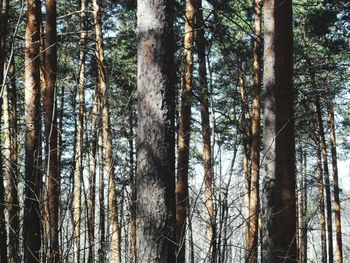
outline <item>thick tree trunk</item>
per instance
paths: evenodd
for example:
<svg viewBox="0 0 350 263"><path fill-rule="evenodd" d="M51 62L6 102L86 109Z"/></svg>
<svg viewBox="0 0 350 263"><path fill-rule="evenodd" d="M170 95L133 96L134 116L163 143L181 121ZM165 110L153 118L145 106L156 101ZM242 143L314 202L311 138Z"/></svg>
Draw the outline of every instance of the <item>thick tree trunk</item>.
<svg viewBox="0 0 350 263"><path fill-rule="evenodd" d="M59 262L60 258L59 253L58 224L58 212L60 188L60 177L58 173L57 152L57 106L56 99L57 95L56 86L57 64L57 47L56 8L56 0L46 0L46 32L45 65L45 87L43 90L43 107L45 123L46 151L46 175L48 202L47 207L49 226L48 230L49 234L48 238L49 244L49 262Z"/></svg>
<svg viewBox="0 0 350 263"><path fill-rule="evenodd" d="M184 65L181 88L181 102L178 137L178 156L177 171L176 194L176 241L178 245L177 262L181 263L185 262L186 246L186 223L188 204L188 180L189 158L190 133L191 117L191 104L192 98L191 98L193 71L193 54L195 13L196 9L195 0L185 0L186 10L185 9L184 41Z"/></svg>
<svg viewBox="0 0 350 263"><path fill-rule="evenodd" d="M258 257L258 243L259 223L258 225L259 217L260 198L259 189L260 167L260 101L261 79L261 67L262 69L261 56L262 47L261 38L261 7L262 3L261 0L255 0L254 3L255 16L254 21L254 28L255 32L253 50L253 95L252 118L252 129L251 133L252 137L251 146L251 167L250 190L249 215L248 222L249 228L247 246L248 257L246 258L247 263L257 263Z"/></svg>
<svg viewBox="0 0 350 263"><path fill-rule="evenodd" d="M98 84L100 97L102 117L102 131L103 143L105 147L106 164L106 168L108 176L109 188L108 201L109 221L111 229L110 231L111 235L111 250L112 254L111 259L113 263L121 263L121 252L120 229L118 220L117 197L117 193L114 170L114 163L110 122L108 98L106 92L106 72L104 63L104 54L103 41L102 26L100 6L99 0L93 0L93 13L95 25L96 43L96 48L98 80Z"/></svg>
<svg viewBox="0 0 350 263"><path fill-rule="evenodd" d="M42 183L41 164L40 129L40 63L39 59L40 27L41 14L40 9L40 0L27 0L27 18L25 40L25 124L26 128L25 139L25 192L23 226L24 263L29 263L40 262L41 234L41 223L40 208Z"/></svg>
<svg viewBox="0 0 350 263"><path fill-rule="evenodd" d="M296 206L295 185L296 181L295 172L294 110L293 105L293 43L292 20L292 0L265 0L264 5L264 58L265 118L265 124L263 140L265 157L264 161L265 175L263 186L263 223L264 227L262 252L263 256L263 262L268 263L283 262L288 263L297 261L296 234Z"/></svg>
<svg viewBox="0 0 350 263"><path fill-rule="evenodd" d="M174 117L175 107L174 100L175 90L174 83L175 79L173 50L173 1L167 0L158 1L144 0L138 0L138 107L137 160L137 229L138 261L146 263L176 263L175 250L175 156Z"/></svg>
<svg viewBox="0 0 350 263"><path fill-rule="evenodd" d="M330 134L330 142L332 162L333 177L334 199L335 222L336 238L336 253L337 263L342 263L343 261L342 240L341 219L341 215L340 211L341 211L339 195L338 169L337 162L336 138L335 131L335 123L334 112L333 101L331 95L329 95L327 100L328 116L328 123Z"/></svg>
<svg viewBox="0 0 350 263"><path fill-rule="evenodd" d="M198 54L200 90L201 120L202 129L203 153L205 192L205 212L207 216L207 223L206 236L210 246L209 253L209 258L208 262L216 262L216 229L214 195L214 175L212 159L211 132L210 124L209 101L209 97L206 62L206 50L205 27L203 15L202 0L197 0L198 4L197 9L197 46Z"/></svg>

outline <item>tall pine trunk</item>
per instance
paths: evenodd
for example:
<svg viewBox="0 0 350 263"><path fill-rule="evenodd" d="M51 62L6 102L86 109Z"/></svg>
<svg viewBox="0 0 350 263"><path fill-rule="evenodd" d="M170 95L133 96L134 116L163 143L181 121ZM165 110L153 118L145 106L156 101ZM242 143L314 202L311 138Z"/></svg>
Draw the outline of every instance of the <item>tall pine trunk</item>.
<svg viewBox="0 0 350 263"><path fill-rule="evenodd" d="M97 71L98 73L98 85L100 97L102 118L102 133L103 143L105 147L106 167L109 185L108 202L109 219L111 238L111 262L117 263L121 263L121 252L120 229L118 220L117 197L116 180L114 172L114 162L112 144L109 110L109 104L106 89L106 74L104 56L102 25L100 6L99 0L93 0L93 13L95 26L96 42Z"/></svg>
<svg viewBox="0 0 350 263"><path fill-rule="evenodd" d="M317 120L318 124L318 128L320 140L321 149L323 165L323 169L325 181L326 197L327 219L327 225L328 245L328 257L329 263L333 263L333 243L332 220L332 214L331 197L330 180L328 164L327 147L324 130L322 115L319 95L317 94L315 99L316 111Z"/></svg>
<svg viewBox="0 0 350 263"><path fill-rule="evenodd" d="M8 205L9 227L9 262L12 263L20 262L19 253L19 237L20 233L19 216L19 201L17 187L18 189L18 168L17 145L17 134L18 130L17 125L17 92L15 74L15 61L12 56L10 63L9 71L10 83L9 96L9 124L8 122L9 128L10 156L9 158L10 162L11 178L8 182ZM5 110L4 114L7 112ZM5 99L5 92L4 97Z"/></svg>
<svg viewBox="0 0 350 263"><path fill-rule="evenodd" d="M192 99L191 92L193 88L192 77L193 79L193 54L195 13L196 9L195 0L186 0L185 3L186 8L185 13L184 38L184 66L181 87L181 102L178 137L178 152L177 171L176 194L176 240L178 247L177 258L177 262L181 263L185 262L186 248L186 223L188 204L188 180L189 158L190 133L191 117L191 103Z"/></svg>
<svg viewBox="0 0 350 263"><path fill-rule="evenodd" d="M339 184L338 175L337 154L336 145L335 124L334 111L333 100L330 93L327 98L328 120L328 124L330 135L330 143L332 163L333 177L334 202L335 219L336 241L336 255L337 263L342 263L343 261L342 240L341 219L341 215L340 211L341 211L339 195Z"/></svg>
<svg viewBox="0 0 350 263"><path fill-rule="evenodd" d="M138 20L137 26L138 30L138 111L137 156L137 253L138 262L151 263L176 263L175 250L175 151L174 120L175 114L174 91L175 87L173 28L173 1L169 0L154 1L150 0L138 0L137 12Z"/></svg>
<svg viewBox="0 0 350 263"><path fill-rule="evenodd" d="M294 111L293 106L294 93L293 88L293 43L292 20L292 0L265 0L264 5L264 78L265 98L264 107L265 123L263 139L265 157L264 161L265 171L265 176L263 184L263 192L262 205L264 230L263 235L262 255L264 263L285 262L283 263L296 262L297 258L296 237L296 205L295 186L296 182L295 169Z"/></svg>
<svg viewBox="0 0 350 263"><path fill-rule="evenodd" d="M57 144L57 104L56 100L57 96L56 84L57 66L57 47L56 8L56 0L46 0L46 27L45 70L45 86L43 90L43 107L45 124L46 150L46 175L48 202L47 207L49 226L49 262L59 262L60 258L59 253L59 245L58 230L59 226L58 217L59 217L58 212L60 188L60 177L58 173Z"/></svg>
<svg viewBox="0 0 350 263"><path fill-rule="evenodd" d="M26 129L25 134L25 190L23 225L23 234L24 262L29 263L40 262L41 236L41 221L40 210L42 179L41 167L40 126L40 65L39 56L40 34L41 8L39 0L27 0L27 15L25 39L25 125Z"/></svg>
<svg viewBox="0 0 350 263"><path fill-rule="evenodd" d="M203 15L203 8L201 0L197 0L198 4L197 11L197 43L199 70L200 98L201 118L203 149L204 176L205 186L205 212L207 217L206 236L210 246L209 253L209 262L216 262L216 231L214 193L214 175L212 159L211 132L209 106L209 96L206 61L206 50L205 25Z"/></svg>
<svg viewBox="0 0 350 263"><path fill-rule="evenodd" d="M316 130L315 136L316 140L317 158L317 178L319 185L319 196L320 218L320 224L321 246L321 262L323 263L327 263L327 247L326 226L325 204L324 199L324 190L323 173L321 155L321 150L319 134L319 127L317 127Z"/></svg>
<svg viewBox="0 0 350 263"><path fill-rule="evenodd" d="M261 32L261 19L262 15L261 10L262 0L254 0L254 7L255 12L254 23L254 32L255 30L253 49L253 102L252 109L251 152L251 168L250 191L249 214L248 222L249 228L247 246L247 263L257 263L258 256L259 211L260 203L259 189L260 167L260 136L261 132L260 123L260 101L261 79L261 69L262 65L261 60L262 45Z"/></svg>

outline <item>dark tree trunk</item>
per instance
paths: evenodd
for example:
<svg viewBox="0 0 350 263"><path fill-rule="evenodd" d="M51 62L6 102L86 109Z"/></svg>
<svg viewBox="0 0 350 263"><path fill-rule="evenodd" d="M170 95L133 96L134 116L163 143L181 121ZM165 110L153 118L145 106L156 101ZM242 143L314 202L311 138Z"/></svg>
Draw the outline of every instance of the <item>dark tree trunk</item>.
<svg viewBox="0 0 350 263"><path fill-rule="evenodd" d="M175 109L174 100L174 82L173 31L173 1L167 0L158 1L144 0L138 0L138 121L137 144L137 231L138 261L146 263L172 263L176 262L175 251L175 150L174 125L174 113Z"/></svg>
<svg viewBox="0 0 350 263"><path fill-rule="evenodd" d="M263 197L262 201L263 221L264 226L262 254L264 263L286 262L296 262L297 258L296 235L296 205L295 186L296 182L295 169L294 111L293 106L294 93L293 88L293 43L292 20L292 0L265 0L264 5L264 76L265 102L264 106L265 124L263 140L265 157L264 161L265 171L265 176L263 184Z"/></svg>
<svg viewBox="0 0 350 263"><path fill-rule="evenodd" d="M57 106L56 99L57 95L56 86L57 64L57 43L56 14L56 0L46 0L46 37L45 60L45 78L46 84L43 90L43 106L45 123L46 151L46 173L48 201L47 208L49 224L49 262L59 262L60 258L59 253L58 224L58 212L60 188L60 177L58 173L57 154Z"/></svg>
<svg viewBox="0 0 350 263"><path fill-rule="evenodd" d="M40 262L41 236L41 222L40 209L42 182L41 164L40 129L40 65L39 56L41 9L39 0L27 0L27 8L28 6L25 39L25 125L26 129L25 138L25 191L23 226L24 263L29 263Z"/></svg>

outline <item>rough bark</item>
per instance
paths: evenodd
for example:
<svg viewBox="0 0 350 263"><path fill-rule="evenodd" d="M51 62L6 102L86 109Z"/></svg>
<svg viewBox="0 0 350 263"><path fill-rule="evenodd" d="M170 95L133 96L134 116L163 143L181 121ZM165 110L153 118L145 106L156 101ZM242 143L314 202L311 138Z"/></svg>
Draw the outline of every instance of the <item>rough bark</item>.
<svg viewBox="0 0 350 263"><path fill-rule="evenodd" d="M102 118L102 131L103 143L105 147L106 167L108 178L109 186L108 201L109 221L111 229L110 228L111 238L111 262L120 263L121 261L120 227L118 220L117 197L117 193L114 170L114 162L112 144L108 98L106 92L106 74L104 58L103 38L100 5L99 0L93 0L93 13L95 25L96 43L97 70L98 74L98 85L100 97Z"/></svg>
<svg viewBox="0 0 350 263"><path fill-rule="evenodd" d="M328 124L330 136L330 143L332 163L333 177L334 202L335 221L336 239L336 257L337 263L342 263L343 261L342 241L341 218L341 209L339 195L339 184L338 175L337 154L336 145L335 124L334 111L333 100L330 94L327 99L328 119Z"/></svg>
<svg viewBox="0 0 350 263"><path fill-rule="evenodd" d="M137 257L139 262L151 263L176 263L175 248L175 152L174 119L175 106L174 101L174 75L173 38L173 0L156 1L150 0L138 0L138 24L138 122L137 145Z"/></svg>
<svg viewBox="0 0 350 263"><path fill-rule="evenodd" d="M262 18L261 10L262 0L254 0L254 7L255 12L254 23L254 29L255 31L253 49L253 95L252 118L252 127L251 134L252 138L251 143L251 164L250 195L248 224L249 224L247 247L247 252L248 256L246 260L249 263L257 263L258 255L258 243L259 223L258 225L259 217L260 198L259 189L260 167L260 136L261 132L260 123L260 101L261 79L261 67L262 69L261 56L262 47L261 38L261 16Z"/></svg>
<svg viewBox="0 0 350 263"><path fill-rule="evenodd" d="M47 196L48 200L47 207L49 227L48 231L49 236L48 238L49 256L48 260L51 262L60 262L59 249L58 226L59 228L58 215L59 198L60 188L60 177L58 173L57 152L57 106L56 99L57 95L56 86L57 64L57 47L56 8L56 0L46 0L46 25L45 70L45 87L43 90L43 106L45 125L46 151L46 168Z"/></svg>
<svg viewBox="0 0 350 263"><path fill-rule="evenodd" d="M265 126L263 135L265 176L263 184L263 193L262 206L264 226L262 252L263 262L267 263L284 262L295 262L297 258L296 237L296 206L295 185L296 181L295 170L294 112L293 105L293 44L292 21L292 0L265 0L264 5L264 76L265 99L264 106Z"/></svg>
<svg viewBox="0 0 350 263"><path fill-rule="evenodd" d="M192 77L193 79L193 52L195 21L195 15L196 5L195 0L186 0L185 5L184 45L184 66L181 87L181 102L179 122L178 141L178 154L177 169L176 194L176 241L178 245L177 260L178 263L185 262L186 246L186 223L188 204L188 180L189 158L191 114L191 103L192 99L191 92L193 88Z"/></svg>
<svg viewBox="0 0 350 263"><path fill-rule="evenodd" d="M209 96L206 61L206 50L205 27L203 15L202 0L197 0L197 14L196 18L197 28L197 46L199 69L200 98L202 135L203 147L203 155L202 155L204 167L205 194L205 212L207 217L206 236L210 246L209 253L209 262L215 262L216 256L216 229L214 195L214 175L212 159L211 132L209 106Z"/></svg>
<svg viewBox="0 0 350 263"><path fill-rule="evenodd" d="M40 208L42 183L41 164L40 129L40 63L39 59L40 27L40 0L27 0L27 17L25 39L25 129L25 192L23 226L24 263L40 262L41 234L41 223Z"/></svg>

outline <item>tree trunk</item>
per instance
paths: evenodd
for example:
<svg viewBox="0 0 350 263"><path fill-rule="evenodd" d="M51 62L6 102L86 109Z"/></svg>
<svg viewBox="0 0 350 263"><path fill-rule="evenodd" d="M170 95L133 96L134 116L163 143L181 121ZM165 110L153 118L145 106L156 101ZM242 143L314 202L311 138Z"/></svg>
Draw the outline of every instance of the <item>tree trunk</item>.
<svg viewBox="0 0 350 263"><path fill-rule="evenodd" d="M104 263L105 261L106 250L105 241L106 243L105 234L105 208L104 185L105 187L104 180L104 175L103 154L103 147L102 136L101 133L99 137L98 148L99 170L99 202L100 206L99 217L100 222L99 227L99 240L100 244L99 253L99 263Z"/></svg>
<svg viewBox="0 0 350 263"><path fill-rule="evenodd" d="M25 192L23 226L24 263L29 263L40 262L41 234L41 221L40 210L42 179L41 168L40 125L40 63L39 59L40 27L41 13L40 0L27 0L27 18L25 40L25 124L26 128L25 139Z"/></svg>
<svg viewBox="0 0 350 263"><path fill-rule="evenodd" d="M315 137L316 137L317 159L317 177L319 184L319 197L320 217L321 241L322 263L327 263L327 251L326 222L325 212L324 195L323 170L322 172L322 168L321 152L320 143L319 132L319 128L318 126L316 132Z"/></svg>
<svg viewBox="0 0 350 263"><path fill-rule="evenodd" d="M302 263L306 263L307 261L307 222L308 224L307 215L307 178L306 180L307 172L307 164L306 153L305 151L301 151L301 156L300 154L301 162L301 168L300 191L300 234L299 255L299 262Z"/></svg>
<svg viewBox="0 0 350 263"><path fill-rule="evenodd" d="M138 122L137 145L137 229L138 261L146 263L176 263L175 248L175 150L174 119L175 105L174 101L175 79L173 50L173 1L165 0L160 1L138 0L138 7Z"/></svg>
<svg viewBox="0 0 350 263"><path fill-rule="evenodd" d="M263 185L263 219L264 223L263 242L263 262L268 263L283 262L288 263L297 261L296 234L296 206L295 185L296 181L295 172L294 110L293 105L293 43L292 20L292 0L265 0L264 5L264 58L265 118L265 124L263 140L265 157L264 163L266 172Z"/></svg>
<svg viewBox="0 0 350 263"><path fill-rule="evenodd" d="M343 263L342 241L341 218L340 210L341 211L339 195L338 170L337 161L336 139L335 130L335 122L334 113L333 100L330 94L327 99L328 117L328 123L330 134L330 142L332 162L333 176L334 200L335 219L336 237L336 253L337 263Z"/></svg>
<svg viewBox="0 0 350 263"><path fill-rule="evenodd" d="M261 39L261 0L255 0L254 5L255 14L254 23L254 28L255 32L253 50L253 95L252 118L252 128L251 133L252 137L251 146L251 173L250 186L249 219L249 227L247 249L248 256L246 260L247 263L257 263L258 257L258 250L259 216L260 198L259 189L260 167L260 101L261 79L261 66L262 68L261 57L262 46Z"/></svg>
<svg viewBox="0 0 350 263"><path fill-rule="evenodd" d="M201 121L202 129L204 173L205 189L205 212L207 216L207 225L206 236L210 245L209 256L209 262L216 262L216 228L215 215L214 192L214 175L212 159L211 132L210 124L209 101L209 96L207 76L206 55L205 22L204 24L202 1L198 0L197 19L197 45L198 55L200 86Z"/></svg>
<svg viewBox="0 0 350 263"><path fill-rule="evenodd" d="M319 95L316 95L316 97L315 101L317 118L319 135L320 139L321 148L323 164L323 168L325 181L326 195L327 220L328 248L328 255L329 263L333 263L333 243L332 220L332 216L331 197L330 182L328 164L327 148L325 136L323 123L321 109L320 100Z"/></svg>
<svg viewBox="0 0 350 263"><path fill-rule="evenodd" d="M57 48L56 9L56 0L46 0L46 37L45 60L45 87L43 90L43 107L45 123L46 145L46 163L47 189L48 199L47 208L49 224L49 262L59 262L60 258L59 254L58 221L58 212L60 188L60 177L58 173L57 152L57 104L56 99L57 95L56 86L57 62Z"/></svg>
<svg viewBox="0 0 350 263"><path fill-rule="evenodd" d="M195 13L196 9L195 0L185 0L186 10L185 9L184 41L184 67L181 88L181 102L178 137L178 156L177 171L176 194L176 240L178 247L177 258L177 262L181 263L185 262L186 248L185 250L186 242L186 223L188 204L188 180L189 158L190 133L191 117L191 104L192 98L191 98L193 71L193 54Z"/></svg>
<svg viewBox="0 0 350 263"><path fill-rule="evenodd" d="M111 248L112 254L111 259L113 263L121 263L121 253L120 230L118 219L117 198L117 193L114 170L114 163L110 122L108 98L106 92L106 73L105 69L102 27L101 14L99 0L93 0L93 13L95 25L96 43L97 68L98 76L98 84L100 96L102 119L102 131L103 143L105 146L106 166L108 177L109 187L108 202L109 220L111 228L110 232L111 234Z"/></svg>
<svg viewBox="0 0 350 263"><path fill-rule="evenodd" d="M5 214L6 204L5 199L4 176L2 166L2 154L0 148L0 211L0 262L8 263L7 252L7 238L6 221ZM4 87L4 94L2 95L7 95L7 85L4 85L6 81L6 76L4 76L4 71L6 52L6 46L8 10L8 1L0 1L0 23L1 27L0 28L0 86L2 90ZM4 122L5 127L5 164L6 174L9 179L10 177L10 182L12 181L11 178L10 165L6 161L9 154L9 150L8 148L10 143L7 144L7 139L9 139L9 129ZM2 98L0 98L0 107L3 102L4 106L8 108L8 95L6 103L6 97L2 103ZM6 121L6 116L8 116L4 111L4 121ZM12 235L10 231L10 238ZM9 206L11 208L11 202ZM7 128L8 132L6 132ZM0 116L1 119L1 113Z"/></svg>
<svg viewBox="0 0 350 263"><path fill-rule="evenodd" d="M9 262L12 263L20 262L19 253L19 237L20 233L19 216L19 204L17 186L18 188L18 169L17 146L17 131L18 133L17 124L17 96L15 74L15 67L14 60L13 56L10 62L9 73L11 88L8 92L9 92L9 107L8 111L9 117L9 123L5 126L9 127L9 141L10 145L9 152L10 156L9 157L11 167L10 168L10 173L11 179L8 180L8 194L8 205L9 227ZM5 97L5 89L4 91L4 99ZM6 114L6 109L3 113Z"/></svg>
<svg viewBox="0 0 350 263"><path fill-rule="evenodd" d="M133 122L134 117L133 100L129 102L129 145L130 179L131 186L130 215L130 254L129 263L137 263L136 259L137 259L136 241L137 239L136 233L137 229L136 222L136 199L137 195L136 190L136 183L134 169L134 133L133 129L134 121Z"/></svg>
<svg viewBox="0 0 350 263"><path fill-rule="evenodd" d="M245 197L246 219L247 217L246 224L246 241L248 242L249 238L250 226L250 205L251 183L250 148L250 140L251 136L250 131L250 121L248 101L247 93L245 83L244 74L245 76L245 70L242 62L242 67L241 71L239 75L239 85L241 100L241 112L240 135L242 139L243 151L243 170L245 185ZM249 258L249 252L247 249L246 253L246 257Z"/></svg>

